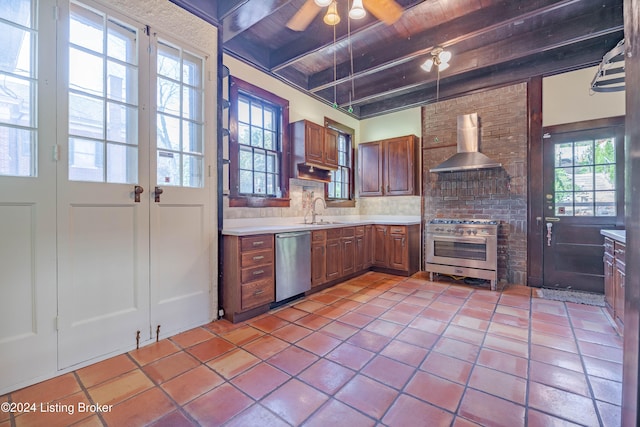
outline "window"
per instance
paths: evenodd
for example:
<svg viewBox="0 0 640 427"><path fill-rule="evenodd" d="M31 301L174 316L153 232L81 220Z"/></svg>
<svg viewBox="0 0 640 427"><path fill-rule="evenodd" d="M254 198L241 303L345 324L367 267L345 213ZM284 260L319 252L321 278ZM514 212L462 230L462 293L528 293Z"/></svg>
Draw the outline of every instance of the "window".
<svg viewBox="0 0 640 427"><path fill-rule="evenodd" d="M27 0L3 2L0 11L0 82L0 175L15 176L36 176L36 140L37 136L36 109L37 78L36 74L37 34L36 19L33 12L36 8Z"/></svg>
<svg viewBox="0 0 640 427"><path fill-rule="evenodd" d="M617 179L616 160L616 140L613 136L600 139L594 139L566 142L555 144L554 149L555 214L557 216L617 216L616 203L616 183Z"/></svg>
<svg viewBox="0 0 640 427"><path fill-rule="evenodd" d="M289 207L288 192L288 138L288 101L274 95L239 79L231 77L230 102L230 206L266 207L270 206Z"/></svg>
<svg viewBox="0 0 640 427"><path fill-rule="evenodd" d="M117 183L138 183L138 108L137 83L138 68L137 29L122 23L103 13L95 11L75 3L70 3L69 50L69 180Z"/></svg>
<svg viewBox="0 0 640 427"><path fill-rule="evenodd" d="M157 74L157 110L156 115L157 125L157 184L162 185L200 188L204 186L204 164L203 79L204 59L159 39L156 70Z"/></svg>
<svg viewBox="0 0 640 427"><path fill-rule="evenodd" d="M331 129L337 133L338 163L338 169L331 172L331 181L325 185L325 190L327 205L335 207L355 207L354 195L353 156L353 147L352 142L354 135L354 130L332 120L325 118L325 127Z"/></svg>

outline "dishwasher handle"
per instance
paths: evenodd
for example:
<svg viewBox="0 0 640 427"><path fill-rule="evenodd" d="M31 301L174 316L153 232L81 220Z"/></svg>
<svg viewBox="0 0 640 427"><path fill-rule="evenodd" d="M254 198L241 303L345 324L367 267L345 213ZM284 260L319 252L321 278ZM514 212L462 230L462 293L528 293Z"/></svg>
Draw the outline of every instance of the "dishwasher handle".
<svg viewBox="0 0 640 427"><path fill-rule="evenodd" d="M308 235L311 233L308 231L304 231L302 232L298 232L284 233L276 234L276 238L280 239L289 238L293 238Z"/></svg>

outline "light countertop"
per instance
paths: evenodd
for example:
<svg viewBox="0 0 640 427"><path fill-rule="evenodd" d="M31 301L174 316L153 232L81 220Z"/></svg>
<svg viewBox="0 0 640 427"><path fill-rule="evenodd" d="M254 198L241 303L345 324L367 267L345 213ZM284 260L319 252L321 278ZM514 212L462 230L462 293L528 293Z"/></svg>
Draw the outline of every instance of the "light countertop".
<svg viewBox="0 0 640 427"><path fill-rule="evenodd" d="M603 229L600 233L605 236L615 240L619 242L627 244L626 243L626 231L624 230L619 230Z"/></svg>
<svg viewBox="0 0 640 427"><path fill-rule="evenodd" d="M315 230L360 225L374 224L395 225L412 225L421 223L420 216L369 215L364 216L342 216L322 217L318 220L318 224L304 224L304 217L269 217L238 219L225 219L222 234L237 236L272 233L276 233L300 231L311 231Z"/></svg>

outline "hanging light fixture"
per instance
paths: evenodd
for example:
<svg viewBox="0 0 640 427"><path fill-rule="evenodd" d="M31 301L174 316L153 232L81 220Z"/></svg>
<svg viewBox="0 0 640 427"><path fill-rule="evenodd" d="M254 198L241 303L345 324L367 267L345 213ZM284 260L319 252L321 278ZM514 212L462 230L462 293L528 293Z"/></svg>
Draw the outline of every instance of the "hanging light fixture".
<svg viewBox="0 0 640 427"><path fill-rule="evenodd" d="M366 12L363 6L363 4L362 0L354 0L353 4L349 12L349 18L357 20L360 19L364 18L366 16Z"/></svg>
<svg viewBox="0 0 640 427"><path fill-rule="evenodd" d="M325 7L331 4L333 0L314 0L314 3L319 7Z"/></svg>
<svg viewBox="0 0 640 427"><path fill-rule="evenodd" d="M448 63L452 56L450 52L445 50L441 47L437 47L432 50L431 54L431 58L427 59L420 67L429 73L434 65L438 66L438 71L443 71L449 67L449 63Z"/></svg>
<svg viewBox="0 0 640 427"><path fill-rule="evenodd" d="M328 25L333 26L337 25L340 21L340 18L338 14L337 7L337 2L334 0L330 5L325 16L324 17L323 21Z"/></svg>

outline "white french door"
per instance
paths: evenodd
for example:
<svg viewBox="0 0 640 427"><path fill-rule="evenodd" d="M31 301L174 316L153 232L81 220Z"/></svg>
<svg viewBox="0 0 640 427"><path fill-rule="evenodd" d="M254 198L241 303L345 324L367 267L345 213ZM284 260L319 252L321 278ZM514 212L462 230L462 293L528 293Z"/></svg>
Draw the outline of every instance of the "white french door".
<svg viewBox="0 0 640 427"><path fill-rule="evenodd" d="M68 24L60 32L68 31L69 46L62 46L58 56L67 67L69 97L61 102L59 111L68 111L68 138L65 149L61 149L58 173L59 343L59 368L63 369L114 353L125 351L154 338L159 324L162 334L174 333L210 320L210 250L208 180L204 173L207 160L204 148L204 58L163 42L146 27L120 16L78 3L70 3ZM59 136L61 142L67 135L66 128Z"/></svg>
<svg viewBox="0 0 640 427"><path fill-rule="evenodd" d="M38 68L37 63L55 63L55 39L38 37L55 30L55 21L50 13L39 14L35 0L11 1L0 9L0 141L0 394L46 376L56 368L56 332L54 323L56 312L56 259L55 255L56 235L55 207L56 199L54 148L55 142L55 117L48 114L40 99L55 99L55 86L43 83L55 81L55 69ZM48 0L40 0L44 9L50 11L54 4Z"/></svg>

